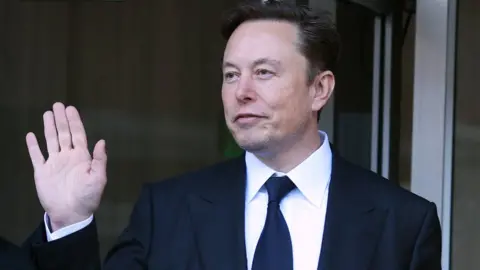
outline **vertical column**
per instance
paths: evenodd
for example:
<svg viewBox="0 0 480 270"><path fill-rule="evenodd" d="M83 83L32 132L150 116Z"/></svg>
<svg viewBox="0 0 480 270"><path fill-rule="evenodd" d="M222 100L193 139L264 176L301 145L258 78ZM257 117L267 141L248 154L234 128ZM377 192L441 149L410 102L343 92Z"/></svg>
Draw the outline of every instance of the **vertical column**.
<svg viewBox="0 0 480 270"><path fill-rule="evenodd" d="M381 17L377 16L374 23L373 62L373 71L372 94L372 104L371 137L370 170L374 172L378 173L379 167L379 143L380 111L380 96L382 68L381 61L382 63L382 45L383 21Z"/></svg>
<svg viewBox="0 0 480 270"><path fill-rule="evenodd" d="M412 191L432 201L437 205L443 232L443 252L442 265L443 269L449 269L451 206L452 164L453 99L455 64L454 59L455 53L456 0L438 0L436 1L417 1L415 49L415 66L413 104L412 162L411 173L411 187Z"/></svg>

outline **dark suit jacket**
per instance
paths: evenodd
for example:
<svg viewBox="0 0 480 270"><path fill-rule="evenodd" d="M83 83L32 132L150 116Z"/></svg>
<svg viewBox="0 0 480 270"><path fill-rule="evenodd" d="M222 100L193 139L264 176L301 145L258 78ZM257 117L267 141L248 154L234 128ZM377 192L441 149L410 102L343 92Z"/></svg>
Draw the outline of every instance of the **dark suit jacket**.
<svg viewBox="0 0 480 270"><path fill-rule="evenodd" d="M33 262L30 259L28 252L28 249L24 250L10 242L0 237L0 270L34 270Z"/></svg>
<svg viewBox="0 0 480 270"><path fill-rule="evenodd" d="M244 237L245 175L245 163L242 157L198 171L145 186L132 213L130 223L106 258L104 269L113 270L131 270L144 269L169 270L246 270L246 257ZM318 269L329 270L441 270L441 231L435 205L366 170L353 165L334 154L323 242ZM98 248L95 223L93 223L81 231L51 243L45 243L45 233L42 225L32 237L32 250L39 262L54 268L61 264L66 269L99 269Z"/></svg>

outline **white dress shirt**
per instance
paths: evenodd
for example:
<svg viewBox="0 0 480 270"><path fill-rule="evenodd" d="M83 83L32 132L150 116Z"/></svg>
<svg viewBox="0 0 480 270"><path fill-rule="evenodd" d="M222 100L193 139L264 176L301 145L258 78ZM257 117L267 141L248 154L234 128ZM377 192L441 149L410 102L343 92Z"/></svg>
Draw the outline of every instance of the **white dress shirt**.
<svg viewBox="0 0 480 270"><path fill-rule="evenodd" d="M281 210L288 226L292 242L293 260L294 270L316 270L318 265L322 242L328 196L328 188L330 181L331 172L332 154L327 134L319 130L322 140L322 145L303 162L286 174L293 182L297 188L284 197L280 205ZM266 219L268 199L268 194L263 185L274 173L279 176L286 175L273 170L263 163L251 153L247 152L245 158L247 173L247 181L245 207L245 235L248 269L251 269L256 246L260 237ZM93 216L81 222L63 228L52 233L48 225L49 223L47 214L44 214L44 221L48 242L59 239L82 229L89 225L93 221Z"/></svg>
<svg viewBox="0 0 480 270"><path fill-rule="evenodd" d="M52 233L48 224L50 224L48 215L45 212L44 217L44 222L46 231L47 241L49 242L62 238L80 230L88 226L93 220L93 215L89 217L89 218L85 220L71 225L58 230Z"/></svg>
<svg viewBox="0 0 480 270"><path fill-rule="evenodd" d="M327 134L321 131L322 145L303 162L286 174L297 188L284 197L280 204L280 208L288 226L292 242L293 260L294 270L317 270L323 236L329 185L331 173L332 154ZM252 268L254 253L266 220L268 200L268 194L263 184L274 174L281 176L285 174L276 172L267 166L252 154L247 152L245 157L247 172L247 178L245 218L245 235L248 269Z"/></svg>

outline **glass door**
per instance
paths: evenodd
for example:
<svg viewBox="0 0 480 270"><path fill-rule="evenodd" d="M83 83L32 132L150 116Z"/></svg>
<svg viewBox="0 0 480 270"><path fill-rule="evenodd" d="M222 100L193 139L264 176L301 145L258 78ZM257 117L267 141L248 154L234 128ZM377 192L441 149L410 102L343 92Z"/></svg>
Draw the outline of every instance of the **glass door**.
<svg viewBox="0 0 480 270"><path fill-rule="evenodd" d="M480 227L480 180L480 109L478 105L480 101L479 79L480 57L477 52L480 45L480 33L475 26L480 26L480 3L476 0L457 0L457 21L455 98L454 102L453 149L452 201L451 263L450 269L461 270L480 269L480 235L477 231Z"/></svg>
<svg viewBox="0 0 480 270"><path fill-rule="evenodd" d="M337 151L348 160L367 169L374 171L388 178L396 180L396 167L398 155L398 142L397 138L399 123L398 119L400 106L398 96L400 88L400 60L401 40L396 37L400 28L397 22L401 20L401 6L396 5L396 1L368 1L356 0L346 1L324 0L310 0L310 6L314 9L326 9L333 12L342 41L342 47L338 67L335 71L336 79L336 87L333 99L328 105L321 118L319 128L327 131Z"/></svg>

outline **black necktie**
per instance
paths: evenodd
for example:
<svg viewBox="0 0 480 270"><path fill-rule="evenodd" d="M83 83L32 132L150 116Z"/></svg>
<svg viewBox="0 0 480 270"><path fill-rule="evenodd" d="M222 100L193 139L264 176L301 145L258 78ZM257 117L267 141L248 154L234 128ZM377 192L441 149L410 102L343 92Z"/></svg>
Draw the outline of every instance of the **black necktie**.
<svg viewBox="0 0 480 270"><path fill-rule="evenodd" d="M292 244L288 227L279 206L281 201L295 186L291 180L287 176L281 177L272 177L265 183L269 198L267 214L265 225L256 248L252 266L252 270L293 270L293 261Z"/></svg>

